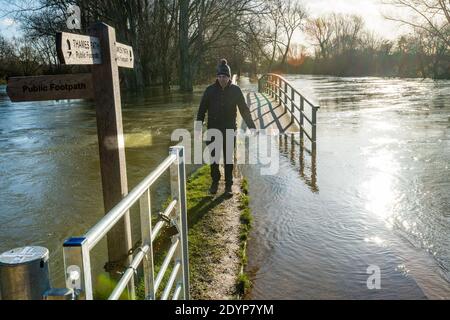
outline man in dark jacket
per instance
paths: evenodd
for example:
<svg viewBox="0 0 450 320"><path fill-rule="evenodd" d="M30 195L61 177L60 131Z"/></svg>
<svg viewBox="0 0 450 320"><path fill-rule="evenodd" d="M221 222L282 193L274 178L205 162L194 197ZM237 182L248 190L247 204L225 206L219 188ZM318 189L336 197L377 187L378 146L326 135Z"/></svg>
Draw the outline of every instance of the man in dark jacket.
<svg viewBox="0 0 450 320"><path fill-rule="evenodd" d="M236 126L237 106L242 117L250 129L256 129L241 89L237 86L231 83L231 70L226 60L222 59L217 69L217 78L216 82L208 87L205 92L201 101L197 117L197 121L204 122L206 113L208 113L208 129L217 129L222 133L223 141L223 146L222 150L213 150L210 155L215 159L220 159L220 152L223 151L223 157L225 160L225 179L226 183L225 190L226 195L232 196L233 174L233 160L230 161L231 156L226 154L226 149L227 142L233 144L234 151L235 138L231 141L227 141L226 129L236 130ZM212 184L210 190L211 194L216 194L218 190L218 186L221 175L219 169L219 161L214 161L211 165L211 172ZM214 142L214 138L209 143Z"/></svg>

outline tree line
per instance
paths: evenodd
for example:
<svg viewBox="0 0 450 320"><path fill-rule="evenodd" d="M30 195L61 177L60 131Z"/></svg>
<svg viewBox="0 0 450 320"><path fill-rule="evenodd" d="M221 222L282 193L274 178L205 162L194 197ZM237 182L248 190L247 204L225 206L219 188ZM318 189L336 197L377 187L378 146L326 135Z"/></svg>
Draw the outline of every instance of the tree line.
<svg viewBox="0 0 450 320"><path fill-rule="evenodd" d="M81 30L74 31L87 35L90 23L101 21L115 27L118 41L131 45L135 55L135 68L131 70L121 70L123 86L132 89L141 90L147 86L160 85L166 90L177 84L182 91L192 91L195 84L209 81L214 75L214 71L220 58L226 57L235 73L248 72L253 75L269 72L287 72L347 76L364 76L368 75L414 77L450 78L450 19L449 8L445 0L392 0L388 1L415 12L421 19L405 21L397 17L385 17L411 26L412 32L395 40L386 40L365 28L363 18L359 16L332 14L313 18L300 0L62 0L40 0L31 2L23 0L17 2L7 15L21 24L23 37L10 39L0 36L0 79L8 76L82 71L87 67L61 66L58 62L55 47L55 35L57 31L69 31L66 25L69 5L77 5L81 12ZM302 46L295 42L297 34L303 34L311 46Z"/></svg>
<svg viewBox="0 0 450 320"><path fill-rule="evenodd" d="M330 74L340 76L373 76L439 78L450 78L450 48L444 39L416 26L411 33L401 36L395 40L384 39L372 31L367 30L364 26L362 17L355 15L342 15L332 14L307 21L304 30L313 42L315 52L313 58L303 52L303 48L293 48L292 61L291 67L286 71L313 74Z"/></svg>

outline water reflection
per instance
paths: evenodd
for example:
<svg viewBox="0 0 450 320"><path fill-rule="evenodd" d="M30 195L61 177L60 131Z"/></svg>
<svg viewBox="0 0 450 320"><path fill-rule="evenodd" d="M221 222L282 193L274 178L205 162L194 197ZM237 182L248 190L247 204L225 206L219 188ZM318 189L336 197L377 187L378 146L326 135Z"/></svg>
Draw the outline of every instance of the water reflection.
<svg viewBox="0 0 450 320"><path fill-rule="evenodd" d="M298 170L300 177L309 188L315 193L319 192L319 188L317 184L317 158L316 143L308 148L305 145L305 141L300 138L300 134L291 133L289 134L280 134L278 140L279 150L280 154L289 158L292 166Z"/></svg>
<svg viewBox="0 0 450 320"><path fill-rule="evenodd" d="M367 181L362 184L363 191L366 195L367 199L366 205L366 209L387 222L393 213L394 206L396 202L396 193L394 181L394 176L397 174L398 170L392 154L388 150L382 149L368 156L367 163L367 167L373 174Z"/></svg>

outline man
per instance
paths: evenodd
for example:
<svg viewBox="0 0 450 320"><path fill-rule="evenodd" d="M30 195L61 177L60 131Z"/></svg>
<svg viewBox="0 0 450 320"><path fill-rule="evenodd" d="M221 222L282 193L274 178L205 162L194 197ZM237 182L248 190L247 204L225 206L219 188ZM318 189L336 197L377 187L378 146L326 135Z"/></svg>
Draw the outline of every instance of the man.
<svg viewBox="0 0 450 320"><path fill-rule="evenodd" d="M241 89L237 86L231 83L231 69L225 59L222 59L217 69L217 79L215 83L207 88L201 101L197 117L197 121L203 123L205 118L206 113L208 113L208 129L217 129L222 133L223 141L223 147L218 149L212 150L211 155L215 160L211 165L211 172L212 184L210 190L210 194L216 194L221 176L219 166L220 153L222 150L225 166L225 194L230 197L234 196L232 192L233 178L233 160L231 155L227 155L227 143L231 144L233 148L228 148L228 150L234 150L235 140L234 134L231 142L226 133L227 129L236 130L237 105L242 117L250 129L256 129ZM212 144L214 140L213 138L208 144Z"/></svg>

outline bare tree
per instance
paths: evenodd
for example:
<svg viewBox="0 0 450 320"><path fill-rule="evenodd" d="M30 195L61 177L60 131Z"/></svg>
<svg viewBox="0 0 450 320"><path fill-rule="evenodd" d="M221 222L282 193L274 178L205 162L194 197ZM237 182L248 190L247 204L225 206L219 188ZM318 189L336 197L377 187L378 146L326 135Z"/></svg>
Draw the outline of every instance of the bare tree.
<svg viewBox="0 0 450 320"><path fill-rule="evenodd" d="M302 30L304 26L307 16L307 12L303 5L297 0L287 0L283 2L281 20L282 27L285 33L285 41L281 43L284 47L284 51L282 57L281 65L285 65L291 46L292 40L294 33L298 30Z"/></svg>
<svg viewBox="0 0 450 320"><path fill-rule="evenodd" d="M259 55L267 62L267 72L271 71L276 61L279 59L281 65L284 66L287 60L291 46L293 37L296 31L302 30L304 25L307 14L305 9L299 0L265 0L264 6L260 7L259 15L253 14L251 18L244 27L248 44L250 44L254 55Z"/></svg>
<svg viewBox="0 0 450 320"><path fill-rule="evenodd" d="M186 91L193 91L193 78L198 72L202 59L213 49L220 45L226 48L227 44L225 40L231 38L235 33L235 29L240 27L242 18L258 9L260 1L250 0L199 0L195 1L185 0L180 0L180 23L179 27L180 61L180 78L181 90Z"/></svg>
<svg viewBox="0 0 450 320"><path fill-rule="evenodd" d="M364 23L362 17L357 15L353 15L333 14L332 18L334 26L334 47L335 53L340 54L350 53L355 50L358 44L360 35L364 27Z"/></svg>
<svg viewBox="0 0 450 320"><path fill-rule="evenodd" d="M449 47L450 45L450 0L384 0L383 3L408 10L410 12L415 16L410 20L391 14L386 14L385 18L390 20L397 21L407 25L427 31L431 35L441 38Z"/></svg>
<svg viewBox="0 0 450 320"><path fill-rule="evenodd" d="M318 57L320 56L324 59L328 59L331 49L331 43L332 37L334 33L334 26L331 21L330 17L321 17L317 18L308 20L306 27L306 34L310 36L313 40L315 45L319 47L319 53Z"/></svg>

